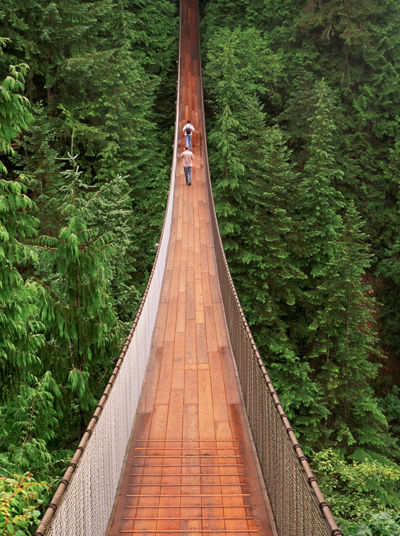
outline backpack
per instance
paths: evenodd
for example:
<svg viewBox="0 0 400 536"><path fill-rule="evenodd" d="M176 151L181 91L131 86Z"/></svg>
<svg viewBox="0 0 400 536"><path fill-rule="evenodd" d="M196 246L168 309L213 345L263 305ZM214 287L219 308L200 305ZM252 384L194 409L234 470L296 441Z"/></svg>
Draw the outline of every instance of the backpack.
<svg viewBox="0 0 400 536"><path fill-rule="evenodd" d="M191 127L189 126L187 127L186 127L185 131L186 135L191 135L192 131Z"/></svg>

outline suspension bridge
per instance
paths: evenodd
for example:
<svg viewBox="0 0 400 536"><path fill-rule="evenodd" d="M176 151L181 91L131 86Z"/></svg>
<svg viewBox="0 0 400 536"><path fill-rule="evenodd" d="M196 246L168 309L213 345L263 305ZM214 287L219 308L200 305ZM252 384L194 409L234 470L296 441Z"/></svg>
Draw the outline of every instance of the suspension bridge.
<svg viewBox="0 0 400 536"><path fill-rule="evenodd" d="M36 536L119 536L123 535L248 536L342 536L281 405L258 352L237 297L225 257L214 208L208 162L202 88L198 4L197 0L181 0L176 122L170 187L162 234L151 276L135 321L112 375L76 451L36 532ZM188 118L196 127L192 149L195 155L192 187L186 187L179 155L183 148L183 126Z"/></svg>

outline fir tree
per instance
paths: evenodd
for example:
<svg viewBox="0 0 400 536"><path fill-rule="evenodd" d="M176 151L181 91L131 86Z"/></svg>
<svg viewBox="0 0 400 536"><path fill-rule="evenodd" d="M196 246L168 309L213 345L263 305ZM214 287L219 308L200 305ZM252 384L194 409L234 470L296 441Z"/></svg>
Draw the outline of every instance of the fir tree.
<svg viewBox="0 0 400 536"><path fill-rule="evenodd" d="M308 250L306 254L311 276L318 278L321 271L321 266L325 265L329 259L336 257L337 239L342 227L342 219L340 213L344 204L342 195L335 186L342 182L343 173L335 161L334 131L337 129L334 120L336 112L332 93L324 80L316 83L314 89L316 100L313 112L309 119L309 156L304 167L305 176L302 185L304 200L302 211Z"/></svg>
<svg viewBox="0 0 400 536"><path fill-rule="evenodd" d="M226 30L210 38L209 47L209 61L205 71L207 88L217 116L216 122L209 136L210 145L213 150L210 159L211 173L215 183L215 195L216 209L221 233L226 251L234 253L235 263L231 265L233 273L241 270L240 264L246 263L247 254L243 245L243 240L252 217L250 206L247 210L249 179L259 174L257 167L257 154L261 154L263 145L259 137L265 126L265 120L257 100L257 92L263 71L259 66L264 64L265 56L259 57L259 64L256 61L260 47L260 35L254 31L232 32ZM239 68L245 55L244 49L251 46L254 51L246 65L246 74Z"/></svg>
<svg viewBox="0 0 400 536"><path fill-rule="evenodd" d="M300 360L298 350L288 336L289 328L293 325L297 310L295 306L301 297L305 276L299 267L299 258L297 250L299 245L298 216L298 208L302 193L299 187L299 178L289 160L289 156L282 133L277 126L266 130L262 140L263 155L260 172L250 182L249 201L254 213L247 237L247 249L252 253L249 257L246 276L240 286L242 292L244 308L261 352L285 407L285 411L300 424L302 429L313 426L310 416L316 403L322 392L312 379L312 370L307 362ZM308 415L306 419L302 419L301 414Z"/></svg>
<svg viewBox="0 0 400 536"><path fill-rule="evenodd" d="M391 440L387 433L387 422L379 407L370 384L376 375L379 367L376 334L373 330L373 317L375 304L370 286L365 283L366 271L371 261L371 256L367 248L366 236L362 229L364 225L353 203L350 203L345 214L343 232L339 240L340 253L336 263L337 276L333 281L331 294L321 320L329 332L326 348L326 358L317 377L324 389L325 397L331 414L327 421L327 427L335 431L337 443L346 447L356 457L361 460L366 452L379 452L384 455Z"/></svg>
<svg viewBox="0 0 400 536"><path fill-rule="evenodd" d="M29 380L21 383L18 390L14 393L10 394L6 404L0 408L0 452L6 452L7 456L5 465L10 472L14 473L18 472L23 473L27 472L45 475L49 477L54 477L54 470L52 466L55 460L48 450L59 428L58 415L55 408L57 399L61 398L61 391L48 370L40 380L33 377Z"/></svg>
<svg viewBox="0 0 400 536"><path fill-rule="evenodd" d="M42 244L40 260L40 268L47 276L48 281L43 281L46 292L46 301L42 313L43 320L46 326L48 342L46 352L42 357L43 365L51 370L57 383L64 388L64 418L68 416L68 421L73 422L73 409L76 404L80 418L81 433L85 426L85 416L94 406L99 383L98 376L105 378L110 369L110 359L118 352L119 336L119 327L108 292L108 270L111 242L107 234L103 234L93 225L94 217L92 205L95 194L84 193L89 187L80 178L81 173L76 162L76 156L70 155L72 168L63 173L65 178L63 212L66 224L60 231L58 237L41 237Z"/></svg>
<svg viewBox="0 0 400 536"><path fill-rule="evenodd" d="M39 234L58 234L59 229L63 222L60 219L60 210L59 190L62 185L62 177L60 173L63 167L57 151L54 147L54 141L56 136L55 129L45 110L42 106L33 106L33 118L29 128L20 144L22 149L16 155L14 161L17 165L29 179L30 196L38 208L38 217L40 221L38 230Z"/></svg>
<svg viewBox="0 0 400 536"><path fill-rule="evenodd" d="M17 181L7 177L7 170L5 165L1 162L0 173L0 283L0 371L1 383L0 400L7 396L9 389L17 388L22 375L30 375L38 360L37 353L43 341L40 331L37 302L39 295L38 287L30 280L24 281L18 267L31 260L34 256L31 248L25 242L36 233L37 220L32 214L34 205L27 195L23 176ZM0 87L0 153L5 154L13 154L12 142L29 124L31 117L27 100L21 94L24 87L24 77L26 66L10 66L10 73L2 83Z"/></svg>

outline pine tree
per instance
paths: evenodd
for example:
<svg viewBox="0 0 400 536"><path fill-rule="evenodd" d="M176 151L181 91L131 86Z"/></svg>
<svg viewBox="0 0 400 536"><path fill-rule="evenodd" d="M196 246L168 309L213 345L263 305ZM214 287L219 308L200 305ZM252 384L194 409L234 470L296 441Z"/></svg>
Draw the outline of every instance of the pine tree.
<svg viewBox="0 0 400 536"><path fill-rule="evenodd" d="M252 217L250 208L247 201L249 185L248 180L260 173L255 163L262 150L260 135L265 126L265 119L257 99L257 93L263 70L259 68L265 60L264 56L258 58L260 63L257 64L257 54L261 46L260 35L253 31L239 31L231 32L226 29L216 35L210 37L208 45L208 63L205 70L206 86L210 101L215 110L216 121L209 135L211 151L210 163L212 176L215 182L215 201L220 230L228 256L231 250L234 260L230 265L234 275L239 273L242 269L240 265L246 262L247 253L243 245L243 238L246 234ZM242 63L249 46L254 52L246 63ZM246 74L240 67L246 64Z"/></svg>
<svg viewBox="0 0 400 536"><path fill-rule="evenodd" d="M26 129L31 121L32 117L29 107L29 102L23 95L25 78L28 68L27 64L23 64L16 65L10 65L8 69L9 73L3 81L1 86L0 101L1 122L0 125L0 155L14 155L14 150L11 142L16 139L21 132ZM3 48L9 40L7 39L0 39L0 57L3 56ZM6 167L0 160L0 171L2 174L7 173Z"/></svg>
<svg viewBox="0 0 400 536"><path fill-rule="evenodd" d="M304 237L303 268L309 277L305 293L306 299L303 303L303 317L308 323L302 326L301 343L305 350L304 356L310 364L316 383L321 387L324 394L321 406L329 413L320 415L321 423L313 441L326 442L333 438L350 453L356 446L383 452L387 424L368 383L376 375L377 366L369 359L376 343L370 327L374 303L362 293L368 289L362 285L362 278L369 263L365 236L361 231L361 222L354 206L350 205L344 222L343 218L343 199L335 185L340 185L343 175L336 163L333 133L335 129L333 102L326 84L323 80L314 87L317 98L314 114L310 117L310 155L304 169L307 174L302 183L304 198L301 209Z"/></svg>
<svg viewBox="0 0 400 536"><path fill-rule="evenodd" d="M60 173L62 169L62 164L57 151L54 147L54 142L56 135L55 129L43 106L32 106L33 116L28 133L27 131L20 143L20 148L14 159L16 173L21 168L23 173L29 177L30 198L34 201L38 208L38 217L39 221L38 234L48 234L57 235L60 227L63 223L60 219L60 210L59 190L62 185L62 177Z"/></svg>
<svg viewBox="0 0 400 536"><path fill-rule="evenodd" d="M314 89L316 100L313 112L309 119L309 129L311 133L309 140L309 156L304 168L305 175L302 185L304 204L302 214L307 241L307 254L311 277L318 277L320 272L320 266L336 256L336 244L338 236L342 228L342 219L340 213L344 205L343 197L336 187L342 182L343 174L335 160L334 132L336 128L334 120L336 112L332 93L323 79L315 84Z"/></svg>
<svg viewBox="0 0 400 536"><path fill-rule="evenodd" d="M21 382L15 393L10 393L6 404L0 408L0 452L7 453L6 464L8 471L14 473L22 473L29 472L48 477L54 477L54 470L52 466L55 460L49 451L49 446L55 437L55 433L59 430L58 414L55 408L57 399L61 399L61 391L48 370L39 381L34 377Z"/></svg>
<svg viewBox="0 0 400 536"><path fill-rule="evenodd" d="M364 225L353 203L350 203L345 214L343 231L339 241L340 251L333 273L328 301L319 321L320 325L324 325L326 357L316 378L323 387L330 415L327 421L327 428L333 430L337 444L345 447L351 452L355 450L354 456L362 459L366 452L379 452L384 455L391 440L387 433L387 422L379 407L370 384L376 375L379 367L378 359L377 339L372 327L375 304L370 286L364 283L367 269L371 261L371 256L367 249L366 236L362 229Z"/></svg>
<svg viewBox="0 0 400 536"><path fill-rule="evenodd" d="M51 370L58 385L64 386L64 416L70 424L74 422L74 405L79 410L81 433L84 429L86 413L93 409L100 385L99 377L104 379L109 372L112 358L117 354L120 336L119 327L108 291L108 270L111 244L109 235L100 233L93 224L94 218L92 203L96 195L81 179L76 156L70 154L71 168L65 171L64 201L62 209L66 224L60 231L58 237L41 237L42 246L40 260L40 269L49 280L42 282L46 290L46 300L42 315L46 328L48 341L46 351L42 356L43 366Z"/></svg>
<svg viewBox="0 0 400 536"><path fill-rule="evenodd" d="M10 389L17 388L23 374L29 375L38 359L37 353L43 341L40 331L37 302L39 295L38 287L30 280L24 281L19 269L24 263L31 261L34 256L31 248L25 242L36 233L37 220L32 214L34 205L27 195L23 176L17 181L7 177L7 170L5 164L1 163L0 172L0 376L1 380L0 401L7 396ZM10 73L0 86L0 151L3 155L13 154L12 142L29 124L31 117L27 101L22 95L26 65L10 66Z"/></svg>
<svg viewBox="0 0 400 536"><path fill-rule="evenodd" d="M298 220L297 208L301 202L301 193L298 174L293 169L282 133L277 126L266 130L262 140L262 156L259 173L250 180L249 203L253 210L253 219L249 226L246 247L250 252L246 273L240 286L243 306L260 350L286 411L290 417L296 416L296 421L304 432L316 424L310 416L317 400L321 397L321 391L312 378L312 370L307 362L300 360L299 350L288 336L288 330L293 324L297 309L295 305L301 299L305 276L299 267L299 256L297 251L299 243ZM308 415L304 422L301 414Z"/></svg>

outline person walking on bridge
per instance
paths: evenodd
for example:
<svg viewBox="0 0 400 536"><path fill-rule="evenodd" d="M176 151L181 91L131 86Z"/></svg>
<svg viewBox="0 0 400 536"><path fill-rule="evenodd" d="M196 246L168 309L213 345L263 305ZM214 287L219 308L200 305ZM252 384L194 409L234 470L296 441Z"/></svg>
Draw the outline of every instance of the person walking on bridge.
<svg viewBox="0 0 400 536"><path fill-rule="evenodd" d="M192 181L192 171L193 165L194 155L189 149L187 145L185 145L183 153L182 151L181 156L183 159L183 163L185 179L187 185L191 185Z"/></svg>
<svg viewBox="0 0 400 536"><path fill-rule="evenodd" d="M187 146L189 150L191 150L192 144L192 134L194 130L195 130L193 125L191 124L190 120L187 120L187 121L183 129L183 130L185 134L185 145Z"/></svg>

